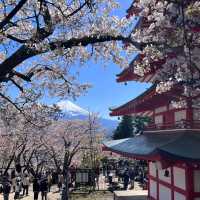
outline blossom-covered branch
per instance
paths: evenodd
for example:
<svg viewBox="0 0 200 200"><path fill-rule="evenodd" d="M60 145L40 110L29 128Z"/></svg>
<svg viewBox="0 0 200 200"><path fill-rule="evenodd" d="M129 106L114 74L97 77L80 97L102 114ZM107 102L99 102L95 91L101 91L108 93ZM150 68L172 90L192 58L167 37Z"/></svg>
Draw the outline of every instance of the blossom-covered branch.
<svg viewBox="0 0 200 200"><path fill-rule="evenodd" d="M135 40L144 44L142 51L139 52L140 56L133 63L135 73L142 76L152 71L156 71L156 77L155 81L157 83L157 92L164 92L170 90L175 85L180 84L184 89L184 96L188 97L199 95L200 81L200 38L200 25L199 21L200 15L200 2L196 0L184 0L180 1L176 0L159 1L155 0L138 0L133 2L133 3L128 11L127 17L139 17L138 23L131 35Z"/></svg>

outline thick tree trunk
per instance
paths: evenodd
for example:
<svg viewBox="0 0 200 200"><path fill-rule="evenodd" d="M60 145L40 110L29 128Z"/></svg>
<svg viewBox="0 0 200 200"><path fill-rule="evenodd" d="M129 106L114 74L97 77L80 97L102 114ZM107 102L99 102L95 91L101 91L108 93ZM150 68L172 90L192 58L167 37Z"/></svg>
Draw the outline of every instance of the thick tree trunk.
<svg viewBox="0 0 200 200"><path fill-rule="evenodd" d="M64 185L62 189L61 196L61 200L69 200L69 169L67 165L64 170Z"/></svg>

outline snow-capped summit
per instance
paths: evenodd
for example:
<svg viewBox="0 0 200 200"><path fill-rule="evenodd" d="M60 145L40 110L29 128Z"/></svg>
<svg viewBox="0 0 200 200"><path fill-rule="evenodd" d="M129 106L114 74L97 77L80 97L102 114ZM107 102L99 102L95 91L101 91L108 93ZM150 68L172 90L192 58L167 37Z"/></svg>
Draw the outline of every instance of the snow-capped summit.
<svg viewBox="0 0 200 200"><path fill-rule="evenodd" d="M68 100L65 100L58 102L57 105L60 109L64 115L63 116L63 120L88 120L88 118L89 112L86 110ZM117 121L112 120L100 117L99 120L99 124L104 128L107 130L106 135L106 136L110 137L112 135L112 131L115 129L118 123Z"/></svg>
<svg viewBox="0 0 200 200"><path fill-rule="evenodd" d="M89 113L88 111L82 108L68 100L64 100L59 102L58 101L57 105L63 112L73 116L80 115L88 115Z"/></svg>

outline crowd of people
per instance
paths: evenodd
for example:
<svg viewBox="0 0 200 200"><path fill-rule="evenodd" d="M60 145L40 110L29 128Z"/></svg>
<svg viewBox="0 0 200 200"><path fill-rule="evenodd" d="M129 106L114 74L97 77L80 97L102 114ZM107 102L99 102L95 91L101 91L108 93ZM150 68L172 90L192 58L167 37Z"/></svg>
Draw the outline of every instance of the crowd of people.
<svg viewBox="0 0 200 200"><path fill-rule="evenodd" d="M107 179L110 186L114 185L113 184L113 177L117 177L118 179L118 183L122 183L123 185L123 190L132 189L134 189L134 185L135 181L139 182L140 185L145 189L146 189L148 180L146 168L146 163L142 162L137 162L131 165L126 161L120 161L116 163L118 164L112 165L107 165L106 169L107 173Z"/></svg>
<svg viewBox="0 0 200 200"><path fill-rule="evenodd" d="M14 193L14 199L16 200L29 195L30 186L33 193L33 199L38 200L39 194L40 194L42 200L47 200L47 196L50 191L53 184L57 184L58 192L62 192L65 184L64 182L64 178L63 174L54 172L45 172L38 174L35 176L30 175L28 172L24 172L16 173L16 170L12 170L10 174L6 173L0 173L0 193L2 193L5 200L9 200L9 196L11 192ZM118 162L112 163L108 163L100 168L96 169L94 173L88 173L88 183L92 183L91 177L94 177L95 173L95 180L97 188L99 188L98 182L100 174L101 173L106 176L110 187L114 188L116 181L114 181L114 177L118 179L117 184L120 185L121 189L125 190L130 189L134 189L135 181L139 182L143 188L147 185L147 173L146 169L147 167L146 163L140 162L130 163L127 161L123 161L119 160ZM77 187L79 182L76 179L76 171L74 167L70 171L68 179L68 187L73 189Z"/></svg>
<svg viewBox="0 0 200 200"><path fill-rule="evenodd" d="M64 176L61 172L59 173L55 171L47 172L40 173L34 176L33 176L27 172L21 172L21 170L18 174L15 169L10 172L5 174L0 172L0 193L2 193L4 198L4 200L9 200L9 197L10 193L14 193L14 199L16 200L29 195L29 191L33 192L33 198L34 200L38 200L39 198L37 197L41 196L41 200L47 200L47 195L49 194L47 193L51 191L51 185L55 185L56 190L53 192L60 192L61 195L64 190L65 186L65 181ZM68 187L71 191L80 185L84 185L83 184L80 179L79 181L75 179L76 175L76 168L72 166L70 169L68 176ZM88 174L87 182L84 183L85 186L91 185L92 182L93 184L92 177L93 174L89 169ZM95 177L98 181L99 171L99 170L95 170ZM78 174L82 171L78 172Z"/></svg>
<svg viewBox="0 0 200 200"><path fill-rule="evenodd" d="M32 190L34 194L34 200L38 200L38 196L40 192L41 194L41 199L43 200L47 200L47 193L50 192L51 187L52 183L52 176L50 173L46 173L40 174L34 177L30 175L27 173L23 173L17 174L13 171L12 170L11 174L5 173L7 174L0 174L0 193L2 193L4 198L4 200L9 200L9 196L11 192L14 193L14 199L19 199L24 196L28 196L29 195L30 185L32 182Z"/></svg>

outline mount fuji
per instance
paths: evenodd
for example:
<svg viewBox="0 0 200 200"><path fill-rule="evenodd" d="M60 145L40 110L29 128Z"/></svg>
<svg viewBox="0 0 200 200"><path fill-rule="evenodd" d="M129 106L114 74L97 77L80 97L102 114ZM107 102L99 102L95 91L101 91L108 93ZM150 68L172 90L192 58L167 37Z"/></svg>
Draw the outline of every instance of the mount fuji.
<svg viewBox="0 0 200 200"><path fill-rule="evenodd" d="M66 114L72 116L82 115L86 116L90 113L88 111L82 108L68 100L64 100L66 101L61 101L57 103L57 106L61 109L65 116Z"/></svg>
<svg viewBox="0 0 200 200"><path fill-rule="evenodd" d="M64 100L57 103L58 108L59 107L63 114L63 119L71 119L86 120L88 119L89 111L75 104L68 100ZM118 123L118 121L104 118L100 117L102 118L99 118L99 122L102 127L106 130L106 136L108 137L112 136L113 132L113 130L117 127Z"/></svg>

